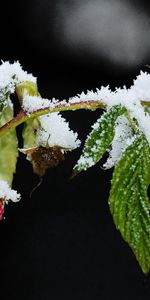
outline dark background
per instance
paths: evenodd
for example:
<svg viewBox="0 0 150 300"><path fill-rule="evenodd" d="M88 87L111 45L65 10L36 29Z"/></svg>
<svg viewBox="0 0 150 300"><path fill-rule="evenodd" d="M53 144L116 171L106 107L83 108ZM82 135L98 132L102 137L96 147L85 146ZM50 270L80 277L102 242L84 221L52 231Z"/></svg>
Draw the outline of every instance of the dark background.
<svg viewBox="0 0 150 300"><path fill-rule="evenodd" d="M109 211L108 200L112 170L107 171L101 170L102 163L90 169L72 180L69 179L74 165L79 157L87 134L101 112L77 111L63 114L70 123L71 128L78 132L82 143L82 147L66 155L66 160L55 169L48 171L41 186L33 193L31 200L28 195L39 179L33 174L31 166L24 156L20 156L14 181L14 188L21 192L23 198L19 204L9 204L5 212L6 219L0 223L0 299L28 300L91 299L117 299L149 299L150 293L150 278L143 275L130 249L115 228ZM148 2L138 1L105 1L106 7L103 1L69 1L47 1L27 0L29 1L11 2L5 1L3 9L1 7L0 32L0 59L12 61L19 60L25 70L37 76L39 89L43 97L64 99L86 90L110 84L111 88L124 85L131 86L133 79L139 74L140 69L148 71L144 64L150 64L150 7ZM67 19L69 33L65 33L63 27ZM101 18L104 10L104 19ZM117 55L112 56L112 52Z"/></svg>

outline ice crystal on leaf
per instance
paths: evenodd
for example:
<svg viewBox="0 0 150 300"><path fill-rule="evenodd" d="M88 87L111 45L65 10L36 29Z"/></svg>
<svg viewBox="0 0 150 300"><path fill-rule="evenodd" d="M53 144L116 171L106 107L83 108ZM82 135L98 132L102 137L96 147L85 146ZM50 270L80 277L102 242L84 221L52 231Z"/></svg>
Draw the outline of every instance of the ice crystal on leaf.
<svg viewBox="0 0 150 300"><path fill-rule="evenodd" d="M32 74L28 74L27 72L23 70L19 62L18 61L13 63L12 64L7 61L6 62L2 62L2 63L0 66L0 103L3 103L4 106L6 102L6 98L11 94L14 93L16 85L22 82L26 81L30 81L36 83L36 79Z"/></svg>
<svg viewBox="0 0 150 300"><path fill-rule="evenodd" d="M114 137L114 128L116 120L119 115L123 114L124 110L125 109L120 106L114 106L102 115L103 116L99 119L97 121L92 127L93 128L91 132L87 138L85 142L85 145L83 149L83 153L77 163L77 164L74 169L75 173L77 172L77 173L90 167L94 165L101 159L103 155L110 145Z"/></svg>
<svg viewBox="0 0 150 300"><path fill-rule="evenodd" d="M11 85L21 83L19 82L30 81L36 83L36 77L35 77L31 74L29 74L25 71L22 68L19 62L18 61L13 63L12 64L7 61L8 62L2 62L2 64L0 66L0 89L3 89L8 86ZM13 92L14 90L14 86L12 91L10 88L10 92Z"/></svg>
<svg viewBox="0 0 150 300"><path fill-rule="evenodd" d="M109 153L109 156L107 160L103 166L104 168L108 169L116 165L119 160L120 159L127 148L128 147L132 144L136 136L137 135L133 135L133 130L127 118L123 115L124 116L119 116L116 121L115 128L115 133L114 138L111 145L111 149Z"/></svg>
<svg viewBox="0 0 150 300"><path fill-rule="evenodd" d="M148 273L150 266L150 203L147 194L149 180L150 148L144 136L145 135L141 134L137 136L132 145L129 146L118 163L114 171L111 188L109 200L110 208L116 226L120 231L123 237L129 244L135 254L138 261L144 273Z"/></svg>

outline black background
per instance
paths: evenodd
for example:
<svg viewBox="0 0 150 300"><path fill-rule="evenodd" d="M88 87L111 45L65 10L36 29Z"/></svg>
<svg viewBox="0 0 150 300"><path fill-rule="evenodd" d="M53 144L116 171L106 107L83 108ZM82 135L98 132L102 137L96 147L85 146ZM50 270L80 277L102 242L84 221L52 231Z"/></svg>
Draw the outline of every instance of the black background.
<svg viewBox="0 0 150 300"><path fill-rule="evenodd" d="M130 249L115 228L109 211L108 200L112 170L108 171L102 170L99 165L92 168L72 180L69 180L74 164L80 155L84 140L93 123L99 116L101 112L77 111L63 114L70 123L71 128L79 133L79 137L82 141L82 147L66 155L66 160L55 169L48 171L41 186L34 193L30 200L29 193L39 180L32 172L32 168L23 155L18 159L17 172L14 179L14 186L22 195L22 201L17 204L9 204L5 213L6 219L0 225L0 299L29 300L89 299L93 300L98 299L149 299L150 293L150 278L143 275ZM25 70L34 74L38 79L39 90L43 97L65 99L78 93L108 84L112 87L132 84L132 80L138 74L140 69L147 70L144 65L150 63L150 55L143 57L143 61L137 62L137 64L125 66L125 64L118 65L103 57L97 57L87 51L73 51L68 49L65 44L60 43L61 28L56 26L58 18L57 11L57 2L30 0L32 1L9 2L5 1L3 10L1 7L0 34L0 59L12 61L19 60ZM137 8L140 15L141 10L150 16L149 4L138 1L131 1ZM17 129L19 136L21 129ZM71 6L71 0L67 3Z"/></svg>

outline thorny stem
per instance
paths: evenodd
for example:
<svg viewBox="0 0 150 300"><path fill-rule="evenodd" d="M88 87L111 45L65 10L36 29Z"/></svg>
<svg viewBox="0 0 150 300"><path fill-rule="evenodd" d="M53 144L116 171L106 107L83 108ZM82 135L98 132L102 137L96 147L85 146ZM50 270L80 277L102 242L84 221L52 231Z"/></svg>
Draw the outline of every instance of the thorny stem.
<svg viewBox="0 0 150 300"><path fill-rule="evenodd" d="M27 114L25 111L21 110L16 117L11 120L5 124L0 128L0 137L4 135L6 133L11 129L16 127L26 121L30 119L44 115L49 113L56 112L64 111L75 110L84 109L93 110L93 111L99 108L103 109L107 108L106 107L102 101L95 101L91 100L89 101L85 101L72 103L62 104L58 104L53 108L46 108L37 110L30 114Z"/></svg>

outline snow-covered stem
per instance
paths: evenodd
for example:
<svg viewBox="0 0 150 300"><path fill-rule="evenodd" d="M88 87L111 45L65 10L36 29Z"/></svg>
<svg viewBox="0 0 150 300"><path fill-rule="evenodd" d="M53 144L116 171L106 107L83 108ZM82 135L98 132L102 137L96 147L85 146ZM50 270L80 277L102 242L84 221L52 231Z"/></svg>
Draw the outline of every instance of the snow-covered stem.
<svg viewBox="0 0 150 300"><path fill-rule="evenodd" d="M101 109L106 110L106 104L101 100L94 100L96 101L91 100L87 101L88 100L85 101L70 103L60 104L56 104L56 106L52 108L48 108L40 109L36 110L30 114L27 114L25 111L21 110L16 117L11 120L1 127L0 128L0 137L2 136L10 130L10 129L15 128L19 125L30 119L51 113L55 112L72 111L83 109L91 110L93 111L97 109ZM127 117L133 128L136 132L136 126L132 119L130 117L128 113L127 113L126 117ZM150 106L150 102L141 100L141 104L144 106Z"/></svg>
<svg viewBox="0 0 150 300"><path fill-rule="evenodd" d="M21 110L16 117L11 120L5 124L5 125L0 128L0 137L2 136L11 129L16 127L26 121L30 119L38 117L49 113L66 111L84 109L91 110L93 111L99 108L103 109L107 108L106 107L103 102L99 100L95 101L91 100L92 101L85 101L75 103L71 103L61 104L56 104L56 106L52 108L48 108L40 109L35 111L30 114L27 114L25 111Z"/></svg>

